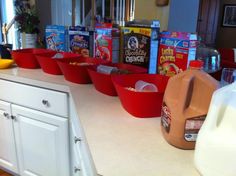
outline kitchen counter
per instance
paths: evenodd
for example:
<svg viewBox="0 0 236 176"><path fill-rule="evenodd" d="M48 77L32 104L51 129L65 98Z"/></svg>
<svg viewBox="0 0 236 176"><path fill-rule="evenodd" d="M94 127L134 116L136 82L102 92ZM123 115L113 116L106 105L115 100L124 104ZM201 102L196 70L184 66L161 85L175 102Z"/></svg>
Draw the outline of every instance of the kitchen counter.
<svg viewBox="0 0 236 176"><path fill-rule="evenodd" d="M92 84L83 85L71 83L65 80L63 76L50 75L45 73L40 69L24 69L15 67L10 69L0 70L0 78L22 83L70 93L70 94L74 101L78 116L80 119L87 141L90 150L98 173L104 176L137 176L141 175L152 176L200 176L193 165L193 150L183 150L175 148L167 143L162 136L160 126L160 118L136 118L126 112L121 105L118 97L111 97L103 94L97 91Z"/></svg>

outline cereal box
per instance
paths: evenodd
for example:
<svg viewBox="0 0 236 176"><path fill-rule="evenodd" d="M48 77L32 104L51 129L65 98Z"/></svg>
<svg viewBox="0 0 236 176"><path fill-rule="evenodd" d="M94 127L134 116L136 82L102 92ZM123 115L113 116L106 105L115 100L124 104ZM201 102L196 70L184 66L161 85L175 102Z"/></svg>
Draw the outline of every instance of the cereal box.
<svg viewBox="0 0 236 176"><path fill-rule="evenodd" d="M159 42L159 33L160 25L159 21L155 20L157 21L152 21L152 23L147 26L147 25L142 26L140 25L135 26L136 24L132 24L132 26L130 26L122 27L122 38L123 52L122 56L123 60L123 63L132 64L140 66L147 68L149 73L156 73L157 71L157 57Z"/></svg>
<svg viewBox="0 0 236 176"><path fill-rule="evenodd" d="M80 26L70 26L69 29L69 48L71 52L75 53L80 54L85 57L93 56L93 44L94 38L93 40L94 34L93 36L93 31L89 31L86 27Z"/></svg>
<svg viewBox="0 0 236 176"><path fill-rule="evenodd" d="M195 60L197 41L197 35L193 33L181 32L162 32L160 36L160 42L158 60L158 70L159 74L170 76L172 76L181 72L187 69L190 60Z"/></svg>
<svg viewBox="0 0 236 176"><path fill-rule="evenodd" d="M97 24L95 28L95 51L94 51L96 59L97 58L99 58L115 63L119 62L119 29L113 28L112 29L112 24L107 23L103 23L101 24Z"/></svg>
<svg viewBox="0 0 236 176"><path fill-rule="evenodd" d="M46 26L45 34L46 38L46 45L47 49L51 49L57 51L68 51L68 28L65 26L53 25L50 25Z"/></svg>

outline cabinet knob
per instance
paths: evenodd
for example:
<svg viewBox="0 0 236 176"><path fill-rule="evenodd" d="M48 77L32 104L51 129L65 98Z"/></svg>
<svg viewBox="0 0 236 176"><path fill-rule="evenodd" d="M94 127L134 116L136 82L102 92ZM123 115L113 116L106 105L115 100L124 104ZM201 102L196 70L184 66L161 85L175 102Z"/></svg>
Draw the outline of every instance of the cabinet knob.
<svg viewBox="0 0 236 176"><path fill-rule="evenodd" d="M74 173L76 173L80 171L81 171L81 169L77 167L74 167Z"/></svg>
<svg viewBox="0 0 236 176"><path fill-rule="evenodd" d="M48 107L49 107L49 103L48 100L44 100L43 98L42 103L42 104Z"/></svg>
<svg viewBox="0 0 236 176"><path fill-rule="evenodd" d="M11 119L16 121L16 116L12 115L11 114Z"/></svg>
<svg viewBox="0 0 236 176"><path fill-rule="evenodd" d="M83 141L82 140L82 139L75 136L74 139L74 141L75 143Z"/></svg>
<svg viewBox="0 0 236 176"><path fill-rule="evenodd" d="M4 111L3 116L9 119L10 118L8 113L6 111L5 113Z"/></svg>

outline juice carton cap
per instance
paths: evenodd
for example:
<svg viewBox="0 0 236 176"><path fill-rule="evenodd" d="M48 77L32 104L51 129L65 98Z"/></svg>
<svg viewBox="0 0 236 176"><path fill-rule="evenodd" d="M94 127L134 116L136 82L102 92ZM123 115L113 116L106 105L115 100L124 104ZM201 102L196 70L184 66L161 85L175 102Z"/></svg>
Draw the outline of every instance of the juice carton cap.
<svg viewBox="0 0 236 176"><path fill-rule="evenodd" d="M191 62L190 60L189 67L192 68L197 68L201 69L202 68L204 63L202 62L204 61L196 60L192 60Z"/></svg>

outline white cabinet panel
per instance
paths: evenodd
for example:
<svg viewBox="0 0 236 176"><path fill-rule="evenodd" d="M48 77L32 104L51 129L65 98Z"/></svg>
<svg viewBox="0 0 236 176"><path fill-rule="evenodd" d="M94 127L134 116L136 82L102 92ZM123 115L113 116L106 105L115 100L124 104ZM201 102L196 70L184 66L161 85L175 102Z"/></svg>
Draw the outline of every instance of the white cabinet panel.
<svg viewBox="0 0 236 176"><path fill-rule="evenodd" d="M19 164L20 172L21 176L69 176L69 160L68 137L68 121L67 119L48 114L30 109L15 105L12 105L12 114L15 118L14 119L14 126L16 138L16 142Z"/></svg>
<svg viewBox="0 0 236 176"><path fill-rule="evenodd" d="M97 175L95 167L93 163L91 155L86 142L85 138L83 134L81 134L81 128L78 128L78 123L71 123L71 144L72 158L73 172L73 176L93 176Z"/></svg>
<svg viewBox="0 0 236 176"><path fill-rule="evenodd" d="M5 101L0 101L0 166L5 168L11 171L16 173L18 172L17 161L15 145L14 133L13 128L12 121L10 117L11 116L10 107L10 103L4 102Z"/></svg>
<svg viewBox="0 0 236 176"><path fill-rule="evenodd" d="M42 111L61 116L68 117L68 95L65 93L51 90L22 84L17 83L9 81L1 80L0 81L0 88L1 92L7 92L5 93L0 94L0 99L16 104L27 107Z"/></svg>

